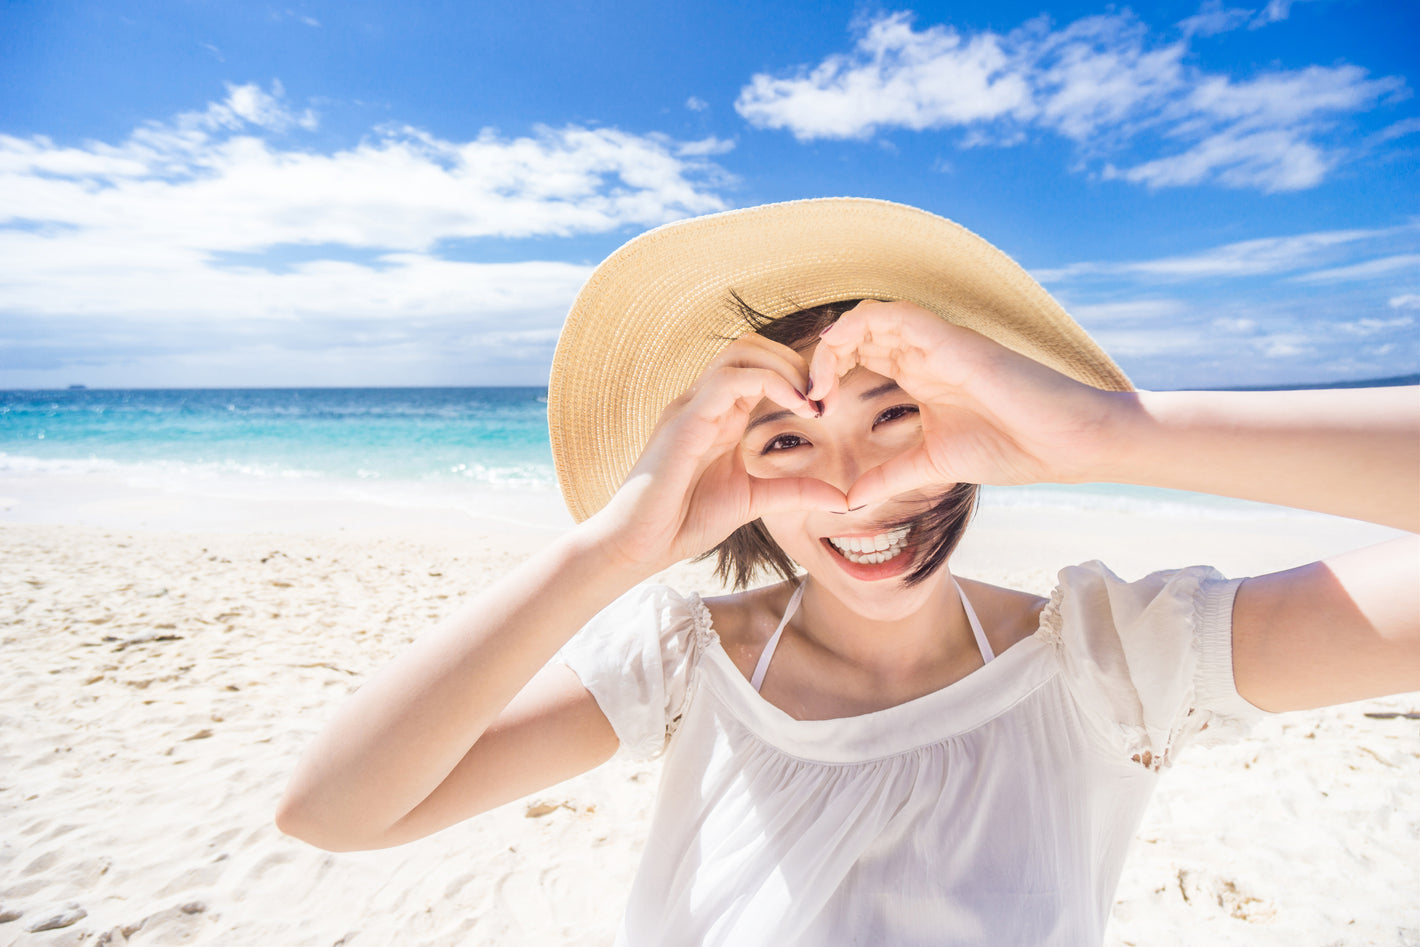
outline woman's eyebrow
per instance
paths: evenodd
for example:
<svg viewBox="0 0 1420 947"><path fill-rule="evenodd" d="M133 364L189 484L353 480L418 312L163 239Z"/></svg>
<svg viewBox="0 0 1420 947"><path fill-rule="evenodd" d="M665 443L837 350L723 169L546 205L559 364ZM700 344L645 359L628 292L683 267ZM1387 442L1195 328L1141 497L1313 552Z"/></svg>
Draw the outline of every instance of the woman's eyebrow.
<svg viewBox="0 0 1420 947"><path fill-rule="evenodd" d="M751 419L745 427L746 434L757 427L797 416L791 411L785 409L767 413ZM868 390L860 394L860 401L868 401L888 393L900 391L900 385L895 381L890 380L885 383Z"/></svg>
<svg viewBox="0 0 1420 947"><path fill-rule="evenodd" d="M871 400L889 392L901 391L900 386L896 381L890 380L885 383L868 390L860 394L860 400L865 401Z"/></svg>
<svg viewBox="0 0 1420 947"><path fill-rule="evenodd" d="M747 435L750 431L757 427L765 424L777 422L795 416L793 412L786 409L767 413L754 418L749 421L744 430Z"/></svg>

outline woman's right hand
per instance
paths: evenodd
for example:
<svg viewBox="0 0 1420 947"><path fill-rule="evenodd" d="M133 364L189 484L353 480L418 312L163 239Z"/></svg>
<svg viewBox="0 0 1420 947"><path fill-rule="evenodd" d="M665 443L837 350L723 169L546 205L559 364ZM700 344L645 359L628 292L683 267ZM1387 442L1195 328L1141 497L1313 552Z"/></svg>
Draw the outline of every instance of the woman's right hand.
<svg viewBox="0 0 1420 947"><path fill-rule="evenodd" d="M605 531L606 548L629 564L648 566L656 570L711 549L739 527L767 513L798 509L847 510L846 498L840 490L820 480L808 478L761 479L748 476L739 453L740 442L755 407L765 400L805 418L815 417L818 409L802 394L807 385L808 364L795 350L751 333L730 344L706 368L689 389L664 409L645 449L608 505L588 521Z"/></svg>

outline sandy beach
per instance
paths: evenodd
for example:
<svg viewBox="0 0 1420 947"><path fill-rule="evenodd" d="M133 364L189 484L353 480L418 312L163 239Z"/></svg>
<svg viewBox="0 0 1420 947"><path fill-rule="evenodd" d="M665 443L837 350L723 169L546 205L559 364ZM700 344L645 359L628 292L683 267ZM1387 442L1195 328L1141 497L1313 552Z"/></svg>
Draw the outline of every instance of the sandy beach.
<svg viewBox="0 0 1420 947"><path fill-rule="evenodd" d="M338 703L398 650L567 525L555 494L523 494L484 517L360 503L348 497L265 500L13 479L0 484L0 634L6 670L0 697L0 945L358 945L609 944L637 860L658 775L656 765L617 761L408 847L331 856L280 834L271 822L275 805L297 757ZM1186 752L1165 776L1125 870L1107 942L1111 945L1420 945L1420 719L1420 694L1270 718L1242 743ZM962 575L1048 594L1060 566L1099 557L1126 578L1202 561L1236 576L1276 570L1388 536L1380 528L1317 516L1201 516L987 507L953 563ZM713 590L705 568L686 565L666 576L674 584Z"/></svg>

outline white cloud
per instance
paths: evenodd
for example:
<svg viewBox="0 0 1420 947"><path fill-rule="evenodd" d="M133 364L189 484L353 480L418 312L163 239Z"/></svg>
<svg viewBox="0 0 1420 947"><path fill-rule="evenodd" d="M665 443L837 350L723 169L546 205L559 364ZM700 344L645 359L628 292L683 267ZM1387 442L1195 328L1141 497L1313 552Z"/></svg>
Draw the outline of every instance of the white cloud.
<svg viewBox="0 0 1420 947"><path fill-rule="evenodd" d="M1165 355L1174 360L1194 355L1212 354L1212 344L1192 328L1182 327L1157 327L1092 330L1091 335L1115 359L1141 359Z"/></svg>
<svg viewBox="0 0 1420 947"><path fill-rule="evenodd" d="M1127 12L1087 17L1057 29L1041 18L1005 35L988 30L969 34L941 24L915 30L909 13L886 14L861 26L853 49L783 76L757 73L741 91L735 108L753 126L788 130L801 140L868 138L882 129L953 129L962 132L964 146L1020 142L1026 130L1055 133L1071 140L1086 158L1118 157L1101 168L1103 175L1159 188L1209 183L1274 192L1314 187L1347 156L1347 150L1332 141L1335 118L1364 111L1407 92L1401 77L1368 78L1365 71L1350 64L1264 71L1246 80L1208 72L1188 63L1189 38L1236 24L1252 11L1225 9L1215 2L1182 24L1184 38L1171 42L1156 41L1142 22Z"/></svg>
<svg viewBox="0 0 1420 947"><path fill-rule="evenodd" d="M1394 273L1420 273L1420 254L1401 254L1366 261L1348 266L1320 270L1295 277L1298 282L1311 283L1367 280Z"/></svg>
<svg viewBox="0 0 1420 947"><path fill-rule="evenodd" d="M1261 356L1272 359L1294 359L1313 351L1312 338L1301 334L1279 334L1267 335L1255 341L1254 346Z"/></svg>
<svg viewBox="0 0 1420 947"><path fill-rule="evenodd" d="M988 32L968 40L949 27L937 26L914 32L908 14L896 13L870 23L859 38L854 55L832 55L817 66L794 77L777 78L764 74L755 75L736 101L736 110L754 126L787 129L802 141L817 138L865 138L884 125L921 130L1009 116L1029 107L1030 91L1022 78L1009 72L1010 61L999 36Z"/></svg>
<svg viewBox="0 0 1420 947"><path fill-rule="evenodd" d="M1372 143L1379 144L1397 138L1420 132L1420 117L1413 117L1396 122L1388 126L1373 136Z"/></svg>
<svg viewBox="0 0 1420 947"><path fill-rule="evenodd" d="M1250 29L1258 29L1287 19L1290 15L1292 5L1301 0L1270 0L1261 10L1238 7L1224 7L1221 0L1205 0L1198 13L1179 22L1178 27L1187 36L1212 36L1246 26Z"/></svg>
<svg viewBox="0 0 1420 947"><path fill-rule="evenodd" d="M1250 28L1255 29L1288 19L1293 5L1303 0L1269 0L1266 6L1260 11L1250 24Z"/></svg>
<svg viewBox="0 0 1420 947"><path fill-rule="evenodd" d="M1230 31L1247 24L1254 19L1256 11L1244 8L1225 8L1220 0L1207 0L1197 14L1177 23L1178 27L1185 36L1211 36Z"/></svg>
<svg viewBox="0 0 1420 947"><path fill-rule="evenodd" d="M1024 78L1034 87L1038 106L1037 123L1082 144L1098 147L1097 136L1127 137L1143 126L1156 123L1155 107L1187 82L1181 62L1187 47L1179 42L1151 50L1145 26L1128 16L1105 15L1085 18L1059 31L1025 39L1031 33L1018 30L1021 51L1020 64Z"/></svg>
<svg viewBox="0 0 1420 947"><path fill-rule="evenodd" d="M1379 333L1411 326L1415 323L1415 319L1411 317L1399 317L1388 319L1364 318L1351 322L1338 323L1336 327L1341 331L1352 335L1363 336L1370 336Z"/></svg>
<svg viewBox="0 0 1420 947"><path fill-rule="evenodd" d="M1402 294L1388 299L1388 304L1391 308L1398 309L1420 309L1420 294Z"/></svg>
<svg viewBox="0 0 1420 947"><path fill-rule="evenodd" d="M1236 333L1249 333L1257 330L1258 324L1254 319L1240 317L1218 317L1211 321L1212 327L1222 331Z"/></svg>
<svg viewBox="0 0 1420 947"><path fill-rule="evenodd" d="M1124 321L1175 318L1188 310L1183 301L1172 299L1149 299L1145 298L1119 302L1072 305L1070 312L1075 319L1089 328Z"/></svg>
<svg viewBox="0 0 1420 947"><path fill-rule="evenodd" d="M445 141L410 127L390 126L355 147L327 154L279 146L255 130L283 131L307 123L252 86L232 87L226 100L166 125L148 124L119 146L91 142L82 147L57 147L46 139L0 138L0 220L44 221L73 228L89 242L107 237L160 250L252 250L279 244L334 244L422 251L447 238L540 236L606 232L629 225L649 225L725 207L714 190L727 176L702 158L731 147L717 140L683 143L658 135L637 135L613 129L538 128L531 137L508 138L488 129L471 141Z"/></svg>
<svg viewBox="0 0 1420 947"><path fill-rule="evenodd" d="M1103 175L1106 179L1119 178L1154 188L1200 184L1210 180L1238 188L1254 188L1269 193L1300 190L1316 186L1339 159L1284 131L1263 131L1249 134L1223 133L1210 136L1185 152L1147 162L1119 172L1109 165Z"/></svg>
<svg viewBox="0 0 1420 947"><path fill-rule="evenodd" d="M685 107L691 111L700 112L705 110L709 107L706 101L695 96L690 96L685 103Z"/></svg>
<svg viewBox="0 0 1420 947"><path fill-rule="evenodd" d="M145 123L123 142L59 145L48 139L0 136L0 310L12 328L25 321L25 335L46 336L45 321L86 320L85 327L108 324L120 335L136 326L180 326L184 335L220 334L222 326L264 325L275 341L308 332L312 326L432 324L506 330L509 318L546 345L590 266L545 260L487 263L447 258L442 251L452 241L609 233L724 208L717 191L730 177L709 159L733 146L715 139L687 142L605 128L540 128L517 138L486 130L470 141L446 140L406 126L390 126L343 150L319 152L291 140L318 121L311 111L291 108L276 84L268 92L255 86L229 86L224 100L166 122ZM143 336L172 330L155 328L128 334L138 348ZM512 341L499 336L488 344L487 357ZM6 361L18 357L12 341Z"/></svg>
<svg viewBox="0 0 1420 947"><path fill-rule="evenodd" d="M1094 277L1121 277L1147 279L1191 280L1284 274L1328 263L1337 253L1346 251L1358 244L1413 238L1420 226L1413 224L1390 228L1327 231L1235 242L1197 253L1147 260L1107 262L1081 262L1058 268L1034 270L1034 275L1044 283Z"/></svg>

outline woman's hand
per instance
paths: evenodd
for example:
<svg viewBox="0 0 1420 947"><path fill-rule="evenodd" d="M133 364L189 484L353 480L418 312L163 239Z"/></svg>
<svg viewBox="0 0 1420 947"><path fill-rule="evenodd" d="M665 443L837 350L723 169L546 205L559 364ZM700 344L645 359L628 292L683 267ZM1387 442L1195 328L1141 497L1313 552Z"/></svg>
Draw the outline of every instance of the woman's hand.
<svg viewBox="0 0 1420 947"><path fill-rule="evenodd" d="M816 416L817 409L802 392L807 384L807 365L798 352L752 333L732 343L706 368L689 390L666 406L643 453L607 507L589 520L607 531L606 548L629 563L652 564L656 569L709 550L736 529L766 513L798 509L847 510L846 499L838 489L811 478L757 479L746 473L738 447L752 412L764 399L805 418Z"/></svg>
<svg viewBox="0 0 1420 947"><path fill-rule="evenodd" d="M823 402L826 413L834 410L839 378L858 365L894 380L920 405L923 436L921 445L864 474L848 493L853 507L926 486L962 482L1009 485L1037 482L1075 482L1089 478L1109 449L1108 429L1134 396L1101 391L1071 379L967 329L955 326L911 303L866 301L844 315L822 335L809 367L813 383L807 397Z"/></svg>

